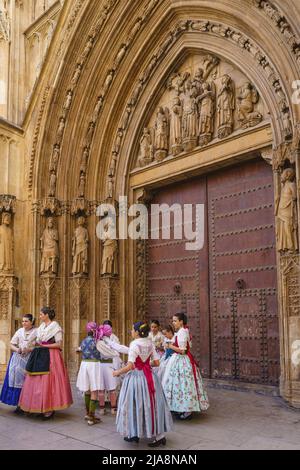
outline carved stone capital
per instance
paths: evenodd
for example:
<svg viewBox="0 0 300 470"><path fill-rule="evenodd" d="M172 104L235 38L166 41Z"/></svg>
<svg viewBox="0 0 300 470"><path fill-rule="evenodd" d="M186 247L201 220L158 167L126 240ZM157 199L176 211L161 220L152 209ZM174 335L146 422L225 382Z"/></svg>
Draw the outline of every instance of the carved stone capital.
<svg viewBox="0 0 300 470"><path fill-rule="evenodd" d="M42 216L59 215L60 215L61 207L60 201L53 197L49 197L40 201L40 212Z"/></svg>
<svg viewBox="0 0 300 470"><path fill-rule="evenodd" d="M83 198L78 198L74 200L73 200L71 204L71 215L76 217L81 215L88 216L90 215L90 212L91 210L89 201Z"/></svg>
<svg viewBox="0 0 300 470"><path fill-rule="evenodd" d="M15 196L7 195L0 195L0 213L5 212L10 212L8 213L14 214L16 211L16 198Z"/></svg>

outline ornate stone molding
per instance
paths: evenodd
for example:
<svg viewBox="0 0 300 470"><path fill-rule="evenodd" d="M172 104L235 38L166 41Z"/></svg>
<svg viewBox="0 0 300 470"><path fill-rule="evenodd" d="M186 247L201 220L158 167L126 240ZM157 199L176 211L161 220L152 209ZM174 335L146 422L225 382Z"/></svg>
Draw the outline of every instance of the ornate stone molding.
<svg viewBox="0 0 300 470"><path fill-rule="evenodd" d="M281 273L283 284L283 299L285 308L287 312L287 317L291 317L295 316L300 317L300 255L291 255L281 257Z"/></svg>
<svg viewBox="0 0 300 470"><path fill-rule="evenodd" d="M264 0L252 0L252 4L264 12L265 15L269 17L272 22L282 34L284 41L295 56L297 61L300 62L300 38L294 31L291 25L288 20L280 10L273 2Z"/></svg>
<svg viewBox="0 0 300 470"><path fill-rule="evenodd" d="M137 80L134 91L127 105L118 127L117 134L113 147L110 166L108 176L108 192L112 185L114 189L114 178L121 149L128 126L134 110L142 93L147 83L157 67L167 53L181 35L186 32L217 35L229 41L249 53L256 62L261 71L266 75L270 85L272 87L278 103L278 107L282 114L282 141L291 140L293 131L291 120L291 112L289 106L289 99L284 89L278 72L262 49L257 45L248 37L237 29L233 29L225 24L213 22L206 20L181 20L168 33L166 39L160 44L150 60L148 64Z"/></svg>
<svg viewBox="0 0 300 470"><path fill-rule="evenodd" d="M3 212L8 212L14 214L16 211L16 198L15 196L7 195L0 195L0 213Z"/></svg>
<svg viewBox="0 0 300 470"><path fill-rule="evenodd" d="M4 41L9 42L10 40L10 21L7 10L3 7L0 6L0 41Z"/></svg>

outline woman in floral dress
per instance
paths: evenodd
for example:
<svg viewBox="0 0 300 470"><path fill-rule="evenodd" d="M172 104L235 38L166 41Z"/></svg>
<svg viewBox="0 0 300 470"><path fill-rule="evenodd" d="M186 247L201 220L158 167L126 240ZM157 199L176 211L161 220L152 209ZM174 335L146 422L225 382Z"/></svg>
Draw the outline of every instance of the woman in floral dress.
<svg viewBox="0 0 300 470"><path fill-rule="evenodd" d="M200 371L191 352L191 340L187 323L187 318L185 314L179 313L173 317L173 325L176 332L175 337L175 342L168 347L175 352L170 358L166 367L162 382L163 388L171 411L175 413L179 419L185 420L193 418L191 413L205 411L209 408L209 403L207 395L204 389Z"/></svg>

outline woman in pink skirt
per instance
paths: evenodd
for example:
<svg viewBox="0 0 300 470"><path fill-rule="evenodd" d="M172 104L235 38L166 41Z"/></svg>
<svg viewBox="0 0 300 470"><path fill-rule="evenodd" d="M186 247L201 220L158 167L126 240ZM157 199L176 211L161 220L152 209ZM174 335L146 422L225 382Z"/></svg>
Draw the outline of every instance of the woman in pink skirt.
<svg viewBox="0 0 300 470"><path fill-rule="evenodd" d="M43 414L45 419L51 418L56 410L66 409L72 405L72 394L68 375L63 360L61 352L63 333L59 324L55 320L55 311L49 308L45 307L41 309L40 316L42 322L37 332L37 346L31 354L26 367L27 374L20 398L19 407L26 412Z"/></svg>

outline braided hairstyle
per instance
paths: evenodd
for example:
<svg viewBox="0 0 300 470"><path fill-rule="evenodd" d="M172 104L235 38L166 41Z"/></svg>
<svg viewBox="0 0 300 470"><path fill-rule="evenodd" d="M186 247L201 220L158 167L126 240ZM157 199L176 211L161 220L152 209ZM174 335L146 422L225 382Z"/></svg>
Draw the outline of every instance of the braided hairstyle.
<svg viewBox="0 0 300 470"><path fill-rule="evenodd" d="M138 333L141 338L147 338L149 335L150 331L150 327L147 322L144 322L140 321L134 324L134 330Z"/></svg>

